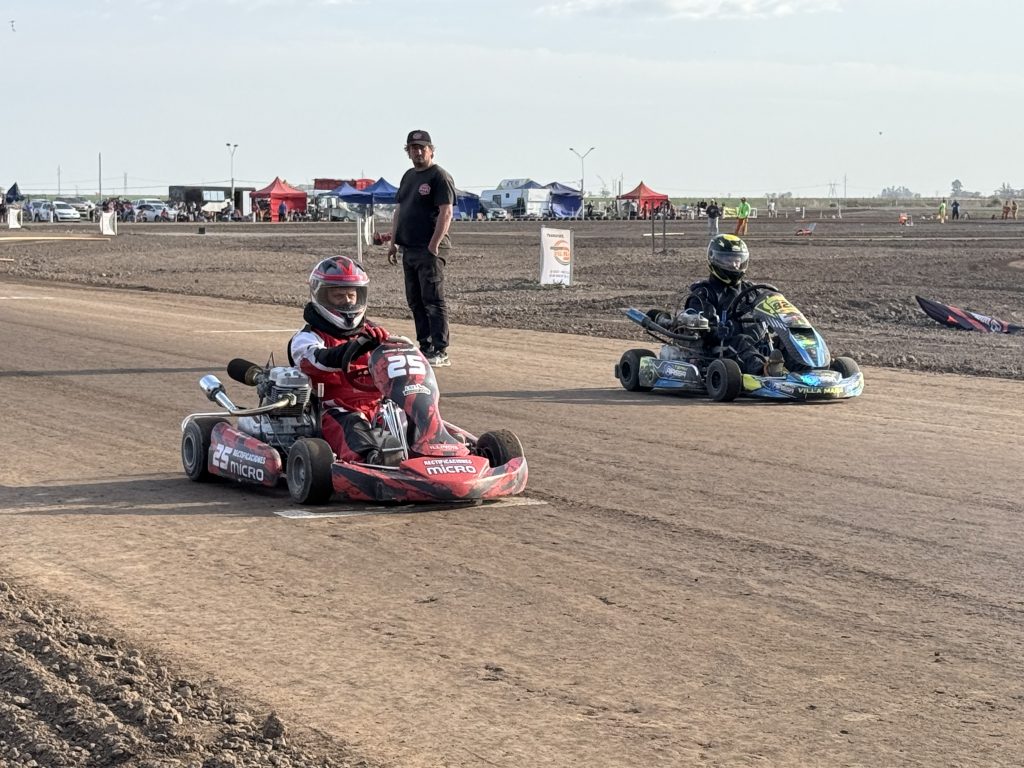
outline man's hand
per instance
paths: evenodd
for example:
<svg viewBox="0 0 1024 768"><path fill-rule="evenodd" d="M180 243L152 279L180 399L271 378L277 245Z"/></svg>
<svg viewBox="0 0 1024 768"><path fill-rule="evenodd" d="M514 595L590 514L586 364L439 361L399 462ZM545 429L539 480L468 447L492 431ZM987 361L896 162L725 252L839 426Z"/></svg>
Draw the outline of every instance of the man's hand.
<svg viewBox="0 0 1024 768"><path fill-rule="evenodd" d="M398 247L393 240L389 245L387 253L388 262L393 265L398 265Z"/></svg>
<svg viewBox="0 0 1024 768"><path fill-rule="evenodd" d="M372 339L382 343L390 338L390 334L382 327L378 326L364 326L363 331L364 335Z"/></svg>

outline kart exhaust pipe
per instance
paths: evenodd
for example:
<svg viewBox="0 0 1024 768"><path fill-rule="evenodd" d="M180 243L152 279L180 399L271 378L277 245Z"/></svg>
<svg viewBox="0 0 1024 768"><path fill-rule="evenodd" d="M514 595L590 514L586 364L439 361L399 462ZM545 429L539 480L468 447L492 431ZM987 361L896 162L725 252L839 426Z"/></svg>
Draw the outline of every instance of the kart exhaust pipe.
<svg viewBox="0 0 1024 768"><path fill-rule="evenodd" d="M199 384L208 399L218 404L227 410L232 412L238 409L228 396L222 384L218 378L212 374L204 376L200 379Z"/></svg>

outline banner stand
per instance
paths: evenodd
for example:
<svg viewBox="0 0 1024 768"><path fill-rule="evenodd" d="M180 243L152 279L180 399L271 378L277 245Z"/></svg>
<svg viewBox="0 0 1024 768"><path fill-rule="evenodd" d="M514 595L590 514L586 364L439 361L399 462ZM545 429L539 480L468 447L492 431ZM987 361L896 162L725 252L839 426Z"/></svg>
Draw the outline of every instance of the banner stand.
<svg viewBox="0 0 1024 768"><path fill-rule="evenodd" d="M23 221L23 210L12 206L7 208L7 225L8 229L21 229Z"/></svg>
<svg viewBox="0 0 1024 768"><path fill-rule="evenodd" d="M100 234L108 236L117 236L117 224L116 211L100 212L99 224Z"/></svg>
<svg viewBox="0 0 1024 768"><path fill-rule="evenodd" d="M541 247L541 255L540 266L541 270L540 285L571 285L572 281L573 261L573 231L568 229L555 229L542 226L540 231Z"/></svg>

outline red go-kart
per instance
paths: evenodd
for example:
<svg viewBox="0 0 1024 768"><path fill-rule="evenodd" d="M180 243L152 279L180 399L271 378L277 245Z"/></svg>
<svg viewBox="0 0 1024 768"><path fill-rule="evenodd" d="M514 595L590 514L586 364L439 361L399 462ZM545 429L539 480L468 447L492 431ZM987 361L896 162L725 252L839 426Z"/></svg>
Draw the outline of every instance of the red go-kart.
<svg viewBox="0 0 1024 768"><path fill-rule="evenodd" d="M439 392L434 374L425 356L407 339L395 336L383 343L361 336L351 343L345 367L369 350L369 372L373 387L382 394L382 403L372 424L382 447L380 464L338 461L320 431L321 398L309 378L296 367L259 366L237 358L227 366L230 378L256 388L260 406L244 410L233 403L215 375L203 376L199 386L224 412L191 414L182 423L182 461L187 476L197 482L217 477L273 487L284 477L293 500L302 504L318 505L327 503L335 493L350 500L390 503L417 502L461 502L487 500L521 493L527 485L528 469L521 442L510 430L489 431L478 437L442 419L438 409Z"/></svg>

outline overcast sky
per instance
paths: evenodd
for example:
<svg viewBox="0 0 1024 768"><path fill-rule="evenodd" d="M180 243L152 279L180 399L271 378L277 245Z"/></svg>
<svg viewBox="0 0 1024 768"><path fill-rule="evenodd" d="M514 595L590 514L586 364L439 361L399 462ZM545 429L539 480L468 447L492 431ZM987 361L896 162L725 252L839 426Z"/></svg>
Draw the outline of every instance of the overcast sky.
<svg viewBox="0 0 1024 768"><path fill-rule="evenodd" d="M97 192L98 156L102 152L103 192L138 194L166 195L168 184L228 182L232 166L226 142L238 144L233 163L236 185L263 186L278 175L296 185L319 177L385 177L396 184L409 163L402 150L406 133L415 127L431 131L440 162L462 188L478 192L509 176L579 185L582 164L569 148L585 153L586 189L634 187L641 179L658 191L682 197L791 191L798 196L826 195L832 182L839 195L866 196L896 184L926 195L945 194L955 177L969 190L990 192L1004 182L1024 187L1020 128L1024 102L1024 75L1018 67L1024 3L988 0L947 4L917 0L402 0L46 0L0 0L6 13L0 44L6 74L0 108L6 141L0 156L0 185L18 181L25 190L56 192L59 170L63 194Z"/></svg>

